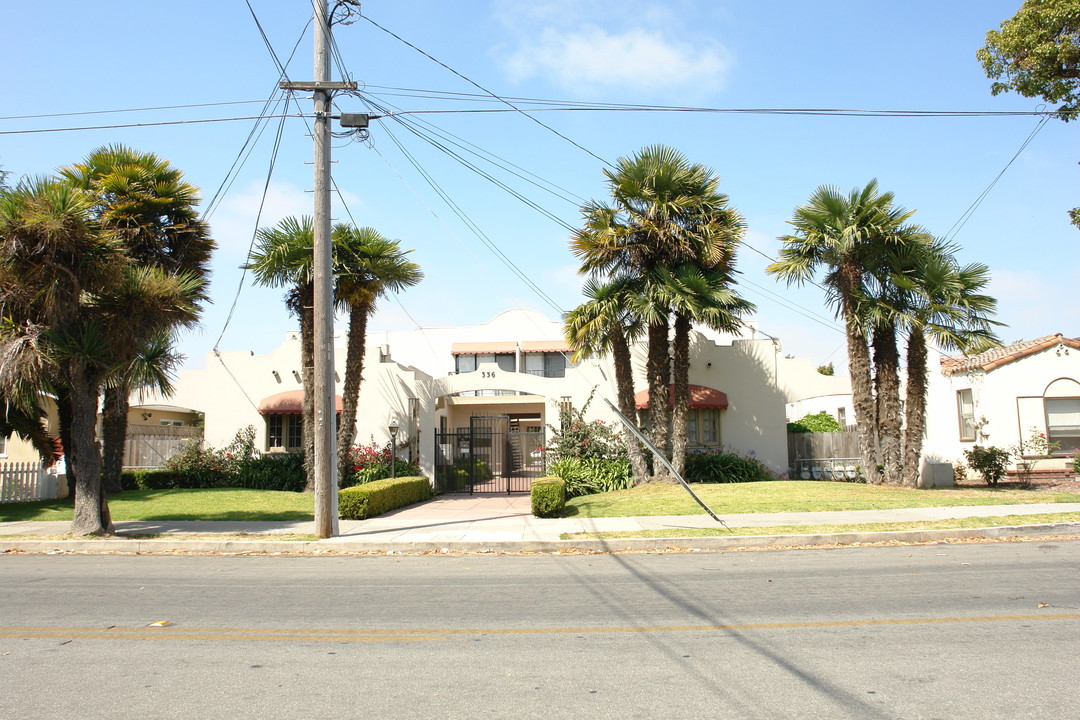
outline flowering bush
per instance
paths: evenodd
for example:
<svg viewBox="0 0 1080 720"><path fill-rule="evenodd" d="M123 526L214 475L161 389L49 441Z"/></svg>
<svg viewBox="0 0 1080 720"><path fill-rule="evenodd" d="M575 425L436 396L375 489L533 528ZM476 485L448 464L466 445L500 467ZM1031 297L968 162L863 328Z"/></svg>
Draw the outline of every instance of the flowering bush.
<svg viewBox="0 0 1080 720"><path fill-rule="evenodd" d="M351 481L345 487L352 486L392 477L405 477L419 475L419 469L416 463L397 459L392 472L391 467L391 459L392 455L390 445L380 446L373 441L367 445L359 445L351 447L348 454L348 461L351 466Z"/></svg>
<svg viewBox="0 0 1080 720"><path fill-rule="evenodd" d="M1045 433L1040 431L1036 428L1032 426L1028 439L1012 449L1014 455L1018 458L1026 456L1048 456L1060 449L1060 443L1049 440Z"/></svg>
<svg viewBox="0 0 1080 720"><path fill-rule="evenodd" d="M996 485L1001 478L1005 476L1010 458L1010 451L1005 449L992 446L986 447L976 445L970 449L964 451L968 466L980 473L988 485Z"/></svg>

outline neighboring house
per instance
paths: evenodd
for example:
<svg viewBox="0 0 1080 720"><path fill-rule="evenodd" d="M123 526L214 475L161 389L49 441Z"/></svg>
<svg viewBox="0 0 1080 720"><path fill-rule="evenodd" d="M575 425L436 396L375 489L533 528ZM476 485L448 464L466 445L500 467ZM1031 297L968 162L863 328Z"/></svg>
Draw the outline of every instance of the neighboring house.
<svg viewBox="0 0 1080 720"><path fill-rule="evenodd" d="M833 416L842 427L855 426L856 422L852 401L850 375L825 375L819 372L813 362L807 359L791 357L785 357L780 360L779 380L788 398L786 406L786 414L788 422L794 422L808 415L815 415L823 412Z"/></svg>
<svg viewBox="0 0 1080 720"><path fill-rule="evenodd" d="M63 459L47 468L33 445L15 434L7 438L0 436L0 501L15 501L63 498L68 496L68 488L64 471L65 467ZM45 429L53 437L57 436L59 423L55 404L49 399L45 404L46 416L44 420Z"/></svg>
<svg viewBox="0 0 1080 720"><path fill-rule="evenodd" d="M572 364L561 324L531 310L507 310L483 325L369 333L357 423L357 444L389 442L389 426L398 426L397 443L402 455L417 459L425 476L434 477L438 468L471 452L466 437L473 437L473 453L500 445L486 438L505 435L506 456L489 459L496 473L535 476L542 468L541 448L549 426L558 426L560 408L582 409L596 390L585 417L613 422L617 420L601 397L615 399L614 371L608 357ZM245 351L208 354L206 369L181 371L172 399L132 397L130 417L203 423L206 442L218 448L226 444L245 426L255 426L257 446L264 452L297 451L301 444L300 414L303 397L300 370L299 333L289 332L283 345L261 357ZM688 432L692 450L724 448L753 455L780 474L787 470L785 394L777 385L778 348L771 339L732 339L726 345L694 332L690 349L692 396ZM644 391L644 347L634 348L636 389ZM339 395L344 361L344 338L338 338L335 359ZM639 394L639 408L646 411L647 397Z"/></svg>
<svg viewBox="0 0 1080 720"><path fill-rule="evenodd" d="M1039 448L1031 443L1032 435L1042 434L1059 446L1050 459L1038 460L1037 470L1064 470L1070 467L1069 459L1080 449L1080 342L1059 333L998 348L970 357L940 356L940 372L932 373L928 396L927 433L924 457L949 462L964 462L963 451L977 445L1008 449L1019 448L1026 462L1041 457Z"/></svg>

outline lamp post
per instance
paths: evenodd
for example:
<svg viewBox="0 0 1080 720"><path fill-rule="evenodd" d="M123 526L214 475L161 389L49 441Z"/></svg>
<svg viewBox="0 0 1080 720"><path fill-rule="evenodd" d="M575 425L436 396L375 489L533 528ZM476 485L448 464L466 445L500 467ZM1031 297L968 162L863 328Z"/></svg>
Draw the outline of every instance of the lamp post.
<svg viewBox="0 0 1080 720"><path fill-rule="evenodd" d="M396 439L399 428L397 424L391 424L388 428L391 438L391 479L396 479Z"/></svg>

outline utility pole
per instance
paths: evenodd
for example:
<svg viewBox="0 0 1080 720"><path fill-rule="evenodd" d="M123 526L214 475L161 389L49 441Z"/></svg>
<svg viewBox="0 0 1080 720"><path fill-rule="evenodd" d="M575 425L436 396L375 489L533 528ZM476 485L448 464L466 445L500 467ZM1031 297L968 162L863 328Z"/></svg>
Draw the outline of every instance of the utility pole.
<svg viewBox="0 0 1080 720"><path fill-rule="evenodd" d="M314 97L314 258L314 387L304 389L314 393L315 504L314 513L317 538L338 536L337 474L336 469L336 411L334 373L333 292L330 203L330 116L332 91L337 90L356 90L356 82L330 82L329 49L330 20L327 0L315 0L314 43L314 81L310 83L281 82L281 88L291 90L313 91Z"/></svg>

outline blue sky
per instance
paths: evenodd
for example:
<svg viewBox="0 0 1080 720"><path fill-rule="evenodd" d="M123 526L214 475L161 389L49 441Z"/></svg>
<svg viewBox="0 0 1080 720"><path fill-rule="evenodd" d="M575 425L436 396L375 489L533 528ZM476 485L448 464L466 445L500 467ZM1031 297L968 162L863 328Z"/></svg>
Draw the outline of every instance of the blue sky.
<svg viewBox="0 0 1080 720"><path fill-rule="evenodd" d="M409 115L428 134L437 130L516 166L546 189L485 165L545 214L480 177L389 118L372 122L370 143L336 140L334 178L347 202L335 204L335 217L376 228L409 248L427 275L423 284L381 304L374 330L480 323L509 307L532 307L554 318L558 312L520 281L441 199L416 168L421 167L481 232L566 311L578 303L581 282L567 246L567 225L577 226L581 201L605 195L601 164L656 142L671 145L719 172L724 190L748 221L747 247L739 251L740 290L759 307L755 318L762 331L781 338L785 353L843 364L842 333L818 288L790 289L763 274L767 256L775 256L793 209L824 183L848 189L876 178L931 231L961 244L960 260L990 265L1006 342L1057 332L1080 335L1073 321L1080 233L1067 222L1066 210L1080 203L1080 125L1049 121L1009 165L1040 121L1033 116L905 118L710 113L540 112ZM722 108L837 108L861 110L1033 111L1041 102L1013 95L993 96L974 54L987 32L1016 11L1020 0L914 0L904 3L713 0L487 0L456 4L430 0L369 0L363 14L483 88L504 97ZM264 101L274 93L279 74L244 0L190 0L184 3L58 2L7 6L0 34L7 68L0 108L0 163L15 176L47 174L105 144L122 143L169 158L209 199L223 182L254 124L253 120L9 135L13 131L254 116L261 102L138 112L25 117L167 106ZM203 328L182 338L189 367L201 366L210 348L267 352L293 327L277 291L244 285L231 313L271 158L277 120L270 123L209 219L219 246ZM410 111L507 107L498 103L439 99L430 93L481 93L480 89L363 19L334 28L341 65L374 102ZM303 120L287 119L261 224L311 211L311 143ZM287 72L291 80L311 80L310 5L304 0L249 0L275 52L284 61L297 48ZM962 227L955 225L1008 164L1008 169ZM361 98L338 97L339 111L365 112Z"/></svg>

